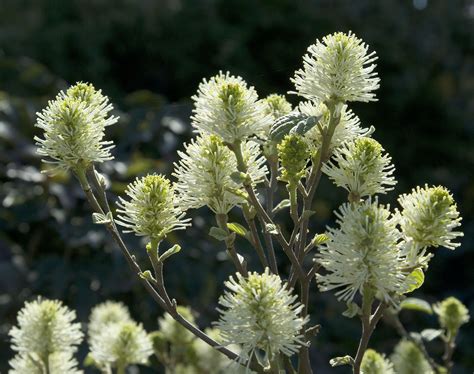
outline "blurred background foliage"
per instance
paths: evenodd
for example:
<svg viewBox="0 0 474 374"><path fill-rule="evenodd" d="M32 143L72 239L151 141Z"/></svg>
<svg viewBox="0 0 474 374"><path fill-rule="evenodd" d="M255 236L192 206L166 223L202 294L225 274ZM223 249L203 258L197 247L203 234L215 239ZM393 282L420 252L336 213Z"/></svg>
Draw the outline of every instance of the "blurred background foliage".
<svg viewBox="0 0 474 374"><path fill-rule="evenodd" d="M292 89L289 79L301 65L301 58L309 44L331 32L351 30L364 39L379 56L378 69L382 81L377 103L352 105L364 125L375 125L375 136L393 157L399 182L395 191L380 200L396 205L396 196L419 184L444 184L452 191L462 213L465 236L461 247L453 252L440 248L431 263L424 287L413 295L434 302L452 294L464 301L474 316L474 74L474 2L470 0L408 0L360 1L306 0L1 0L0 50L0 372L6 372L10 352L7 333L24 301L37 295L64 300L85 323L92 305L107 299L123 300L150 331L155 329L161 312L136 280L103 228L92 224L89 210L77 184L68 174L50 177L40 173L42 165L34 150L35 116L58 91L77 81L89 81L109 95L121 120L108 131L116 143L115 160L100 167L112 180L110 191L113 200L135 176L153 171L170 175L177 151L190 136L191 99L201 79L224 69L243 76L263 96L273 92L284 93ZM192 213L194 226L186 233L169 237L169 245L178 241L185 250L167 262L165 271L170 293L182 304L191 306L197 313L197 321L203 328L216 318L215 305L224 280L233 270L220 244L206 235L213 222L205 208ZM313 321L323 326L311 352L319 373L346 372L328 368L329 357L355 352L360 329L357 321L340 316L345 307L330 294L312 293ZM325 181L315 204L319 216L311 222L315 231L332 222L331 212L345 199L345 194ZM473 322L461 332L454 373L471 373L474 367L474 329ZM382 322L370 345L389 354L398 338L391 328ZM435 318L402 311L402 318L413 331L435 326ZM137 256L144 259L143 242L129 234L125 237ZM254 260L252 250L241 242L242 253ZM442 348L434 343L429 347L439 354ZM80 357L86 353L84 343Z"/></svg>

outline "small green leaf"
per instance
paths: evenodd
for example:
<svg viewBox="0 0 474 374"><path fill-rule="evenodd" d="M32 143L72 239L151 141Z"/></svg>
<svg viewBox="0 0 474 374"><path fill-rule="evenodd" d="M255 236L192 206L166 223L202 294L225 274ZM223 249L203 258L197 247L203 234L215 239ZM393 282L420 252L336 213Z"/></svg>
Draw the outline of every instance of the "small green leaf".
<svg viewBox="0 0 474 374"><path fill-rule="evenodd" d="M247 231L244 226L243 226L238 223L232 222L234 223L227 223L227 226L230 231L234 232L239 235L243 237L246 237L247 233Z"/></svg>
<svg viewBox="0 0 474 374"><path fill-rule="evenodd" d="M242 184L250 177L246 174L238 171L232 172L230 176L232 180L233 181L238 184Z"/></svg>
<svg viewBox="0 0 474 374"><path fill-rule="evenodd" d="M177 244L175 244L161 255L159 258L162 261L164 261L171 256L181 251L181 246Z"/></svg>
<svg viewBox="0 0 474 374"><path fill-rule="evenodd" d="M344 316L348 318L352 318L359 314L361 311L361 309L356 303L352 302L348 302L347 305L347 310L342 313L343 315Z"/></svg>
<svg viewBox="0 0 474 374"><path fill-rule="evenodd" d="M92 215L92 219L94 224L107 224L112 222L113 218L112 214L113 213L109 212L105 215L101 213L93 213Z"/></svg>
<svg viewBox="0 0 474 374"><path fill-rule="evenodd" d="M432 314L433 313L432 308L430 304L424 300L417 298L407 298L401 302L400 307L403 309L414 310L423 312L428 314Z"/></svg>
<svg viewBox="0 0 474 374"><path fill-rule="evenodd" d="M273 212L274 214L281 210L289 207L290 205L290 200L288 199L283 199L278 205L273 208Z"/></svg>
<svg viewBox="0 0 474 374"><path fill-rule="evenodd" d="M354 364L354 360L351 356L347 355L345 356L332 358L329 362L332 367L340 366L345 365L352 365Z"/></svg>
<svg viewBox="0 0 474 374"><path fill-rule="evenodd" d="M427 341L431 341L439 337L443 334L443 330L439 329L426 329L420 332L422 338Z"/></svg>
<svg viewBox="0 0 474 374"><path fill-rule="evenodd" d="M269 233L269 234L276 235L278 234L278 229L276 225L268 223L268 224L265 225L265 231Z"/></svg>
<svg viewBox="0 0 474 374"><path fill-rule="evenodd" d="M312 240L313 245L317 246L322 244L328 241L329 239L328 235L326 234L316 234Z"/></svg>
<svg viewBox="0 0 474 374"><path fill-rule="evenodd" d="M216 239L220 241L225 241L228 237L229 236L227 232L224 230L218 227L211 227L210 232L209 230L209 235Z"/></svg>
<svg viewBox="0 0 474 374"><path fill-rule="evenodd" d="M418 268L414 270L408 275L407 280L409 283L408 290L404 293L410 293L419 288L424 283L424 279L425 279L423 271L421 268Z"/></svg>
<svg viewBox="0 0 474 374"><path fill-rule="evenodd" d="M139 273L140 278L144 279L151 282L155 280L150 271L151 270L146 270L146 271Z"/></svg>

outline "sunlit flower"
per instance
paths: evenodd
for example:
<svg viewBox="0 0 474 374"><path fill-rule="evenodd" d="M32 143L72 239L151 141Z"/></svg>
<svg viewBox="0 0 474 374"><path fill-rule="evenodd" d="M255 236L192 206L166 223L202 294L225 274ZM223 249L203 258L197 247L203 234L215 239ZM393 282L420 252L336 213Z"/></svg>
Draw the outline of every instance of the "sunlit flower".
<svg viewBox="0 0 474 374"><path fill-rule="evenodd" d="M90 315L88 327L88 332L89 338L96 335L107 325L111 323L129 322L132 321L128 308L121 302L107 301L95 306L92 310Z"/></svg>
<svg viewBox="0 0 474 374"><path fill-rule="evenodd" d="M126 232L134 232L138 235L142 236L146 236L159 241L166 237L171 231L176 230L185 229L189 224L189 219L184 219L184 212L178 207L174 189L169 180L160 175L153 174L141 178L137 178L134 182L128 185L125 192L130 198L129 202L119 197L120 202L118 211L119 213L117 223L128 229Z"/></svg>
<svg viewBox="0 0 474 374"><path fill-rule="evenodd" d="M406 287L405 276L402 271L404 264L404 259L400 250L401 233L398 229L399 216L391 213L388 206L379 205L377 200L369 199L359 204L349 203L344 204L336 214L339 228L329 228L327 233L329 240L320 246L320 252L317 257L318 261L325 269L326 273L317 275L319 288L323 291L340 289L335 293L339 300L352 301L357 292L362 294L366 286L377 292L378 297L385 301L393 302L392 293L403 293Z"/></svg>
<svg viewBox="0 0 474 374"><path fill-rule="evenodd" d="M234 153L224 145L221 139L216 136L202 135L185 145L185 152L178 152L181 159L175 166L175 170L173 174L177 179L175 186L177 192L180 205L184 210L199 208L206 205L215 213L226 213L235 206L243 203L245 199L240 191L243 186L231 178L232 173L237 172L237 163ZM267 171L264 158L262 157L257 143L249 141L242 144L242 151L244 160L249 167L248 172L253 184L262 182Z"/></svg>
<svg viewBox="0 0 474 374"><path fill-rule="evenodd" d="M368 136L373 132L373 128L364 128L360 126L360 120L346 105L342 105L340 113L340 120L334 131L329 147L331 150L337 148L347 141L351 141L363 136ZM330 118L330 112L326 105L322 103L314 103L310 101L306 101L299 104L298 108L299 112L312 116L322 116L319 122L320 126L324 129L328 129ZM318 150L322 144L322 136L319 129L316 125L306 133L305 137L308 141L309 145L314 152Z"/></svg>
<svg viewBox="0 0 474 374"><path fill-rule="evenodd" d="M455 230L460 224L461 219L455 202L451 194L446 188L441 186L431 187L425 186L424 188L418 187L409 194L401 195L398 200L402 208L401 216L402 214L401 226L404 234L420 247L436 247L443 246L450 249L454 249L461 244L453 242L456 238L463 236L463 233Z"/></svg>
<svg viewBox="0 0 474 374"><path fill-rule="evenodd" d="M297 296L292 294L278 276L270 273L267 268L263 274L251 273L245 278L240 274L236 274L236 280L232 277L224 283L228 289L219 300L221 317L217 324L224 344L238 344L242 349L241 358L248 359L252 357L258 349L265 352L267 358L271 360L280 353L290 356L298 351L304 343L302 333L302 329L308 319L301 316L302 306L297 300Z"/></svg>
<svg viewBox="0 0 474 374"><path fill-rule="evenodd" d="M199 85L198 94L192 97L195 103L195 107L193 111L192 123L199 133L204 134L218 135L224 141L232 144L237 141L245 140L254 135L262 135L269 126L272 120L266 110L266 106L263 102L258 100L258 95L253 87L248 87L246 82L242 78L220 72L219 74L208 80L205 80Z"/></svg>
<svg viewBox="0 0 474 374"><path fill-rule="evenodd" d="M342 187L348 191L353 201L357 201L362 197L379 193L385 193L393 189L396 182L393 176L394 167L391 163L391 157L386 154L382 154L383 150L382 146L375 140L370 138L362 137L352 142L346 143L335 151L332 159L323 165L323 171L337 186Z"/></svg>
<svg viewBox="0 0 474 374"><path fill-rule="evenodd" d="M333 100L342 101L360 101L367 102L376 100L374 92L379 86L379 79L375 70L376 65L372 63L377 59L374 52L368 54L368 47L365 43L350 32L347 34L339 32L324 37L322 41L317 40L315 44L308 47L308 53L303 58L303 69L296 71L295 76L292 80L299 95L306 98L321 101Z"/></svg>
<svg viewBox="0 0 474 374"><path fill-rule="evenodd" d="M12 369L9 370L9 374L44 374L46 371L45 365L41 361L37 355L33 353L28 354L26 353L19 353L9 363ZM83 374L82 370L77 369L78 364L71 352L53 352L48 357L48 374Z"/></svg>
<svg viewBox="0 0 474 374"><path fill-rule="evenodd" d="M65 94L62 90L54 100L49 102L47 108L37 115L37 121L36 126L44 130L44 139L35 137L38 147L38 154L47 157L44 162L53 164L57 169L71 169L75 171L87 168L94 163L99 163L113 158L109 151L114 147L113 142L103 140L106 127L117 122L117 117L109 116L112 106L106 96L102 95L101 91L96 91L91 84L79 83L68 89Z"/></svg>
<svg viewBox="0 0 474 374"><path fill-rule="evenodd" d="M368 348L364 354L364 356L361 365L361 374L395 374L392 363L385 356L378 353L374 350Z"/></svg>
<svg viewBox="0 0 474 374"><path fill-rule="evenodd" d="M454 297L449 297L440 303L436 304L433 308L439 319L440 326L448 331L449 335L452 337L456 336L459 329L462 325L468 322L470 318L468 309L466 307L461 301Z"/></svg>
<svg viewBox="0 0 474 374"><path fill-rule="evenodd" d="M98 365L109 365L113 367L125 367L131 364L148 364L148 359L153 353L153 349L151 339L141 325L128 321L129 322L110 323L105 326L99 333L90 340L90 356Z"/></svg>
<svg viewBox="0 0 474 374"><path fill-rule="evenodd" d="M434 374L434 372L420 350L413 342L406 340L401 340L397 345L393 353L390 358L394 366L395 372L398 374L418 374L422 373L427 374Z"/></svg>
<svg viewBox="0 0 474 374"><path fill-rule="evenodd" d="M36 357L43 366L46 362L56 362L56 367L61 367L57 357L69 358L63 365L73 372L77 363L71 355L77 351L77 346L81 343L83 336L80 325L81 324L72 322L77 318L75 312L69 309L59 301L55 300L44 300L40 299L30 302L26 302L24 307L19 311L17 319L19 325L12 328L9 333L12 339L12 349L18 353L15 359L10 362L11 366L20 373L20 367L28 367L31 363L31 357Z"/></svg>

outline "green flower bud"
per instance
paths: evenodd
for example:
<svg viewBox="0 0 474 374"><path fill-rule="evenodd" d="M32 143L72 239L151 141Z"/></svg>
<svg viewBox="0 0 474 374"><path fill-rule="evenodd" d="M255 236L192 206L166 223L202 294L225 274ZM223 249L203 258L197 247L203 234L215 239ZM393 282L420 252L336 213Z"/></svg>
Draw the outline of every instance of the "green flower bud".
<svg viewBox="0 0 474 374"><path fill-rule="evenodd" d="M310 155L309 149L307 144L304 140L302 136L295 134L289 134L284 137L282 141L278 146L278 154L281 165L283 169L281 179L295 186L304 175L307 162Z"/></svg>
<svg viewBox="0 0 474 374"><path fill-rule="evenodd" d="M395 348L394 352L391 357L391 360L394 366L395 372L398 374L434 374L434 373L429 364L419 349L413 342L405 340L401 340Z"/></svg>
<svg viewBox="0 0 474 374"><path fill-rule="evenodd" d="M361 365L361 372L364 374L395 374L393 369L393 365L385 356L378 353L375 350L369 349L365 352Z"/></svg>
<svg viewBox="0 0 474 374"><path fill-rule="evenodd" d="M436 304L433 308L435 312L438 316L440 325L445 329L446 329L451 337L455 337L460 327L464 324L468 322L470 318L468 310L464 304L461 301L454 297L449 297L440 303Z"/></svg>

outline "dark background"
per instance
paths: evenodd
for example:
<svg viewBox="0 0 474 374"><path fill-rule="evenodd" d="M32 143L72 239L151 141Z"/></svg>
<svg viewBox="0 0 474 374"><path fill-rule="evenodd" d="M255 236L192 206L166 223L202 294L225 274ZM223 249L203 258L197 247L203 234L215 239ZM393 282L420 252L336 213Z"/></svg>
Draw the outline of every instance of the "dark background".
<svg viewBox="0 0 474 374"><path fill-rule="evenodd" d="M244 77L263 97L272 92L284 93L292 89L289 79L300 65L307 46L330 32L351 30L377 51L381 86L376 103L351 105L365 126L375 125L376 137L393 157L399 182L395 191L380 199L396 206L396 196L420 184L443 184L452 191L464 218L462 246L454 251L437 249L422 289L413 294L434 303L451 294L463 300L474 315L474 142L474 64L474 2L455 0L314 1L291 0L160 0L156 1L108 0L0 0L0 372L7 371L7 362L11 357L7 333L24 301L39 295L60 299L77 311L80 320L86 322L90 307L109 298L126 302L137 320L143 321L150 332L161 312L142 289L102 227L92 225L90 213L76 182L65 174L51 178L40 173L41 165L33 143L35 116L58 91L77 81L89 81L109 95L122 120L107 133L116 141L115 159L101 168L113 181L111 193L113 200L135 176L154 171L169 174L177 151L191 135L189 120L192 96L202 78L227 70ZM223 281L233 270L220 244L206 234L213 223L206 209L193 212L194 226L185 235L171 235L168 245L178 241L184 250L167 262L165 270L169 291L181 303L195 308L201 328L216 319L215 306ZM324 326L311 351L318 373L349 371L330 369L327 360L338 355L355 353L360 332L358 321L341 317L344 305L335 301L333 294L312 292L311 308L313 321ZM315 204L319 216L312 221L314 231L332 223L331 213L344 199L344 193L325 181ZM472 323L463 329L455 355L456 373L471 373L474 367L474 328ZM382 322L371 342L374 348L389 355L398 338L391 328ZM402 311L402 318L413 331L436 326L435 317ZM129 234L125 237L137 256L143 257L143 243ZM253 252L242 242L242 254L252 258ZM442 347L432 343L429 348L439 357ZM85 355L85 343L79 354ZM259 269L254 261L251 268Z"/></svg>

